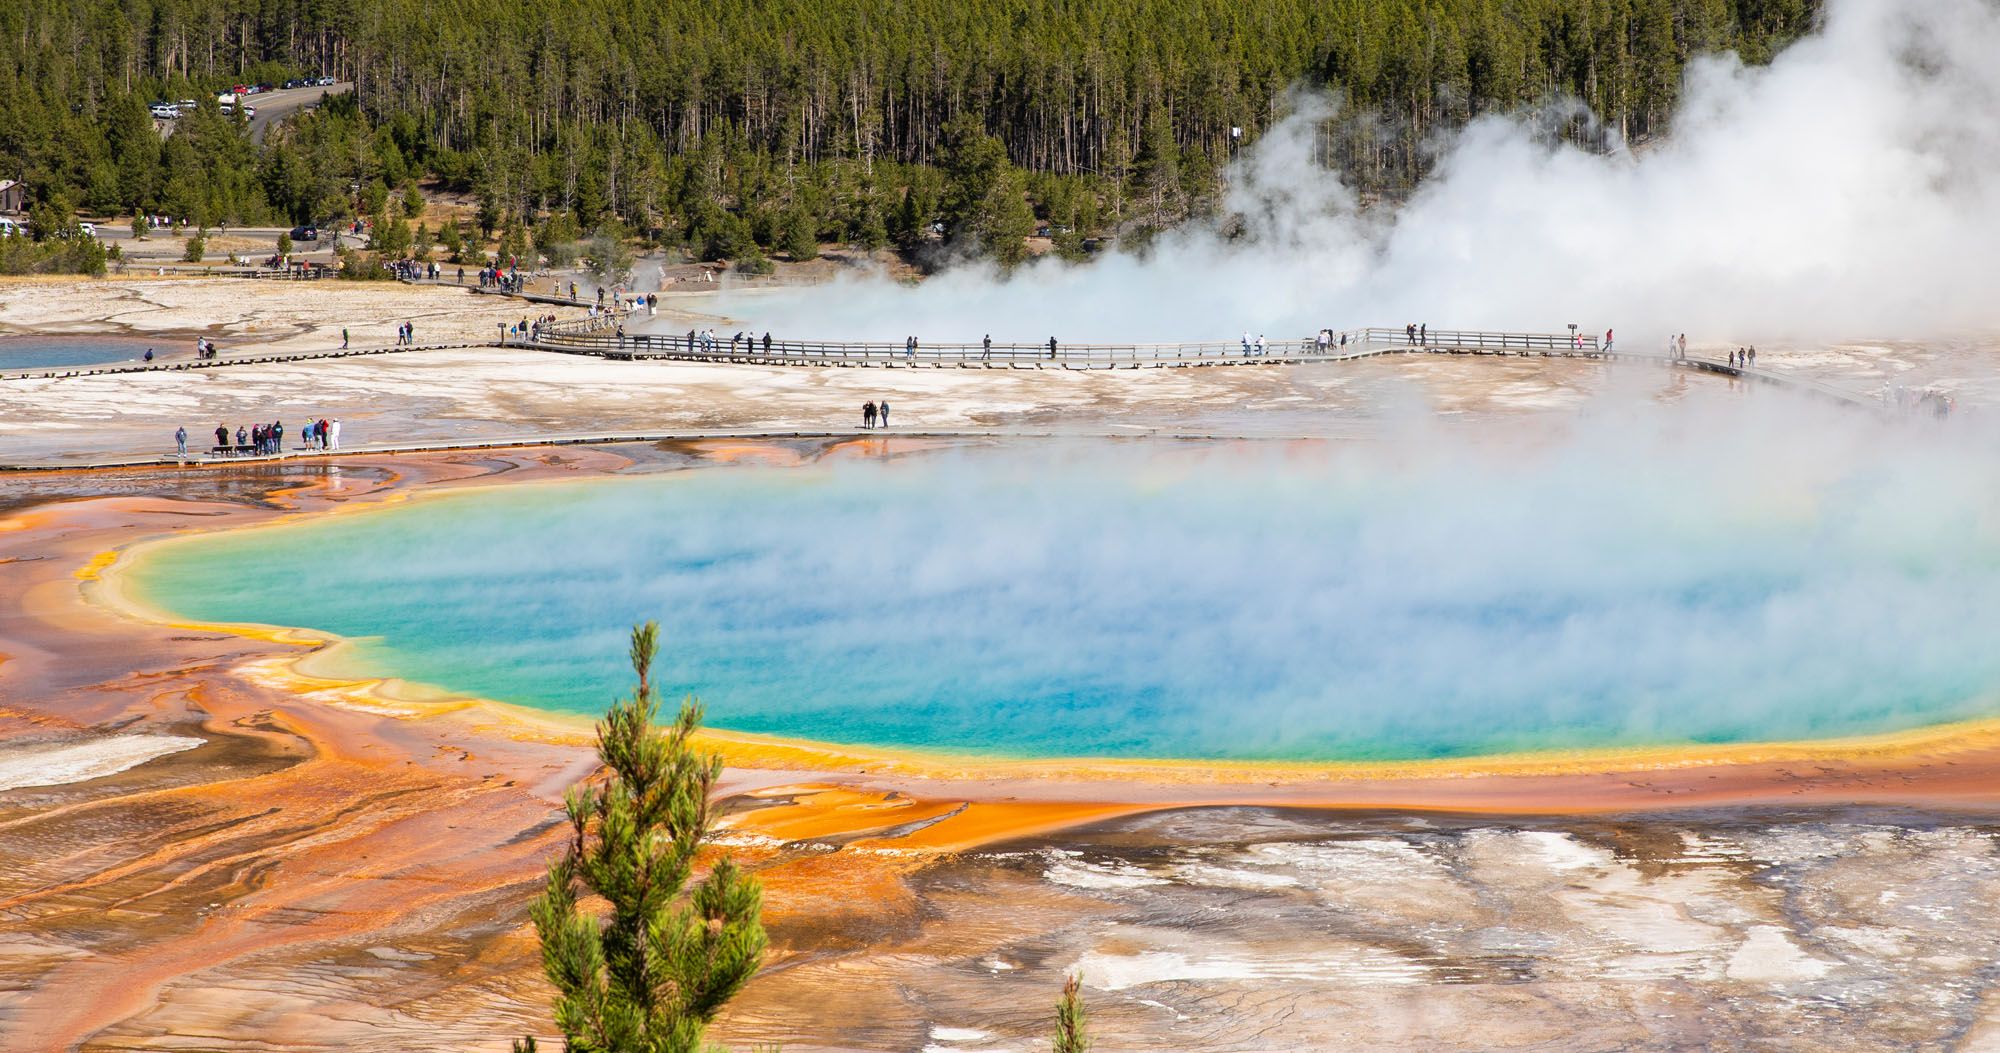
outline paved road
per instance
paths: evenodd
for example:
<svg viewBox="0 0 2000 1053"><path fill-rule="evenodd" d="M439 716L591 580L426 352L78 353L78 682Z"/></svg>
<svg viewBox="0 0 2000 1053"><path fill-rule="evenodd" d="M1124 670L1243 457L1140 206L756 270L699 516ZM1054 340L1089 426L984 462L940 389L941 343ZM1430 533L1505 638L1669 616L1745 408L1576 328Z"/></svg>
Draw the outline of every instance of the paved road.
<svg viewBox="0 0 2000 1053"><path fill-rule="evenodd" d="M268 128L278 121L302 108L316 105L325 95L342 93L353 90L352 82L339 82L330 86L316 86L280 90L244 97L257 112L249 122L249 130L253 141L262 142ZM155 119L155 124L164 134L171 135L179 121Z"/></svg>
<svg viewBox="0 0 2000 1053"><path fill-rule="evenodd" d="M325 95L345 93L353 89L352 82L340 82L330 86L318 86L270 92L246 97L257 113L248 123L253 141L262 142L267 128L275 122L303 107L316 105Z"/></svg>

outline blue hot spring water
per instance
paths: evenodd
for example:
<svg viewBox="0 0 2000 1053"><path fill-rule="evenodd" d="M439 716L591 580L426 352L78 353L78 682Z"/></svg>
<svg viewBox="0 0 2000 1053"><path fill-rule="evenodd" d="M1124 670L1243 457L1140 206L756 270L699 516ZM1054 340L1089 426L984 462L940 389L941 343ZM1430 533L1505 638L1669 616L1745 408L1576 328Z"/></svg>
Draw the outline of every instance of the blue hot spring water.
<svg viewBox="0 0 2000 1053"><path fill-rule="evenodd" d="M702 696L717 727L827 742L1003 756L1330 760L1434 758L1536 750L1804 739L1889 731L1991 714L1999 680L2000 493L1976 463L1905 472L1857 443L1732 468L1712 458L1577 442L1506 453L1457 442L1335 445L1028 443L786 468L721 467L650 476L467 491L364 512L161 545L128 573L146 600L199 620L299 625L351 637L350 669L555 711L594 715L629 685L622 648L631 623L657 617L664 629L663 684Z"/></svg>

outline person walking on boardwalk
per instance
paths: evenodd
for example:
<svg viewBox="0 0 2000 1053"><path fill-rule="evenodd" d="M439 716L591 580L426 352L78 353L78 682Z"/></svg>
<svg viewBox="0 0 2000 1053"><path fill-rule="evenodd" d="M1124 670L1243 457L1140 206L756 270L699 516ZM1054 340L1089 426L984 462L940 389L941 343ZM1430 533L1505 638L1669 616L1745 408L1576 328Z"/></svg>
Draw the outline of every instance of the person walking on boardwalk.
<svg viewBox="0 0 2000 1053"><path fill-rule="evenodd" d="M342 422L338 417L331 420L329 430L329 450L339 450L341 446L341 436Z"/></svg>
<svg viewBox="0 0 2000 1053"><path fill-rule="evenodd" d="M187 455L187 444L188 434L184 424L177 428L175 435L177 446L177 456L184 459Z"/></svg>
<svg viewBox="0 0 2000 1053"><path fill-rule="evenodd" d="M1051 336L1048 341L1048 358L1053 361L1056 357L1057 351L1057 341L1055 337Z"/></svg>
<svg viewBox="0 0 2000 1053"><path fill-rule="evenodd" d="M880 403L877 411L878 415L879 426L883 428L888 428L890 423L890 405L885 398Z"/></svg>
<svg viewBox="0 0 2000 1053"><path fill-rule="evenodd" d="M865 429L874 429L877 410L874 402L872 400L865 403L863 409L863 425Z"/></svg>
<svg viewBox="0 0 2000 1053"><path fill-rule="evenodd" d="M772 335L768 330L763 334L762 341L762 350L767 355L771 353L773 342Z"/></svg>
<svg viewBox="0 0 2000 1053"><path fill-rule="evenodd" d="M1418 340L1420 345L1428 345L1427 323L1419 324L1418 335Z"/></svg>
<svg viewBox="0 0 2000 1053"><path fill-rule="evenodd" d="M1609 352L1613 350L1614 336L1613 330L1608 328L1605 335L1603 351Z"/></svg>
<svg viewBox="0 0 2000 1053"><path fill-rule="evenodd" d="M347 349L349 346L349 334L347 328L343 327L342 332L342 349Z"/></svg>
<svg viewBox="0 0 2000 1053"><path fill-rule="evenodd" d="M990 360L992 345L990 332L983 337L982 344L982 361Z"/></svg>

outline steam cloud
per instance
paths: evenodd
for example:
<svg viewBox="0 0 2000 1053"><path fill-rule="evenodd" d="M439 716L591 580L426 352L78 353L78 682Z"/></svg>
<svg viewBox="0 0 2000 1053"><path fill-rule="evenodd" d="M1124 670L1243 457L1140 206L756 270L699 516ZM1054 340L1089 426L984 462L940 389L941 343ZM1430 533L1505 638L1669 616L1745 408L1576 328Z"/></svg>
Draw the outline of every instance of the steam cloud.
<svg viewBox="0 0 2000 1053"><path fill-rule="evenodd" d="M1721 341L1932 335L1993 326L1992 290L2000 276L2000 11L1985 0L1831 0L1823 29L1790 47L1765 68L1748 68L1728 54L1691 62L1671 140L1601 156L1550 143L1521 118L1483 117L1444 144L1434 176L1393 215L1364 214L1339 180L1312 161L1313 131L1332 103L1307 99L1232 170L1228 207L1248 220L1247 236L1232 240L1201 226L1164 236L1145 259L1116 253L1080 267L1044 260L1005 278L982 266L963 267L909 288L876 277L727 305L754 324L803 338L955 341L1140 340L1229 339L1245 329L1277 336L1421 320L1440 327L1560 330L1568 321L1652 343L1673 331Z"/></svg>

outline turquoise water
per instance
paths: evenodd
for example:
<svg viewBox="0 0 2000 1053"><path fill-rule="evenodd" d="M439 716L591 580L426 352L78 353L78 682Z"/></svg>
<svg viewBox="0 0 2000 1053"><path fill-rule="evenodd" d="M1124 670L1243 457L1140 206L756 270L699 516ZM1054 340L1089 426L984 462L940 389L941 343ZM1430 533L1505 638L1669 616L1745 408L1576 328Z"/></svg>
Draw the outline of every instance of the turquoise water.
<svg viewBox="0 0 2000 1053"><path fill-rule="evenodd" d="M164 344L126 337L68 336L0 336L0 370L93 365L139 361L148 347L153 347L157 356L164 355L170 348ZM178 351L181 342L176 340L172 349Z"/></svg>
<svg viewBox="0 0 2000 1053"><path fill-rule="evenodd" d="M1735 466L1705 450L1608 440L1502 453L1479 441L1446 438L1419 444L1303 447L1040 443L784 469L739 467L468 492L269 529L213 535L161 547L132 571L142 596L199 620L300 625L356 638L355 670L563 712L596 714L627 685L623 635L637 619L663 622L665 684L702 695L718 727L831 742L1017 756L1345 759L1450 757L1516 750L1799 739L1885 731L1989 714L2000 673L1998 496L1974 453L1907 468L1880 444L1826 440Z"/></svg>

